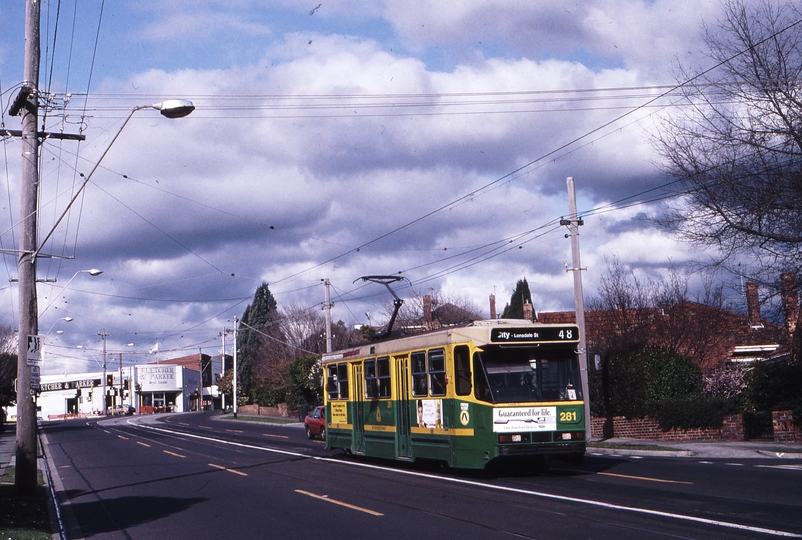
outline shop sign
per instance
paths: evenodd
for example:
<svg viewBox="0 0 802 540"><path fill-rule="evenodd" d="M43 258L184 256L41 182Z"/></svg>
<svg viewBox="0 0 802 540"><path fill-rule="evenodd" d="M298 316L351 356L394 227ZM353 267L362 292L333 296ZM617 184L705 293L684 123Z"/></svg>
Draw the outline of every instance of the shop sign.
<svg viewBox="0 0 802 540"><path fill-rule="evenodd" d="M176 370L176 366L142 366L138 368L138 380L143 391L160 391L168 389L177 389Z"/></svg>

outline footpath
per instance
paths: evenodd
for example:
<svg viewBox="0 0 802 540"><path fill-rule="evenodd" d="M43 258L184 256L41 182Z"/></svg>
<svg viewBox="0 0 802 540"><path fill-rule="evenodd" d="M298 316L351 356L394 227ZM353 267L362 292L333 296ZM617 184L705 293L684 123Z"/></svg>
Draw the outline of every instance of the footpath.
<svg viewBox="0 0 802 540"><path fill-rule="evenodd" d="M6 467L10 464L13 465L15 441L15 425L11 424L5 424L0 430L0 479L2 479L4 475Z"/></svg>
<svg viewBox="0 0 802 540"><path fill-rule="evenodd" d="M589 455L597 454L631 456L655 456L721 459L796 459L802 461L802 441L794 442L752 441L711 441L707 442L675 441L653 441L623 438L614 438L601 441L592 441L586 450Z"/></svg>

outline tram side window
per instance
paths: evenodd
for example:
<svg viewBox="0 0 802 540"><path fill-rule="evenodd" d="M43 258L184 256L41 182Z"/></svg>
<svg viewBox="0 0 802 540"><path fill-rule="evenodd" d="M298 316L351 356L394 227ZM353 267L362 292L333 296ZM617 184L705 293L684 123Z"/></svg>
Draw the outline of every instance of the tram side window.
<svg viewBox="0 0 802 540"><path fill-rule="evenodd" d="M473 365L475 376L474 396L479 400L493 403L492 394L489 387L486 375L482 366L482 360L481 356L478 352L474 354L473 361Z"/></svg>
<svg viewBox="0 0 802 540"><path fill-rule="evenodd" d="M471 391L471 372L469 348L463 344L454 348L454 358L456 377L456 383L455 387L457 395L462 396L470 395Z"/></svg>
<svg viewBox="0 0 802 540"><path fill-rule="evenodd" d="M378 396L380 398L391 398L390 364L389 357L385 357L377 359Z"/></svg>
<svg viewBox="0 0 802 540"><path fill-rule="evenodd" d="M348 367L347 363L340 363L337 367L337 379L339 395L340 399L348 399L349 395L348 386Z"/></svg>
<svg viewBox="0 0 802 540"><path fill-rule="evenodd" d="M445 351L442 349L429 350L428 357L428 366L430 385L430 392L432 396L442 396L446 394Z"/></svg>
<svg viewBox="0 0 802 540"><path fill-rule="evenodd" d="M413 352L411 355L413 385L413 396L428 396L428 390L426 366L426 357L425 352L421 351L419 352Z"/></svg>
<svg viewBox="0 0 802 540"><path fill-rule="evenodd" d="M376 362L374 358L369 360L365 360L364 365L365 393L365 397L369 399L374 399L378 397L378 382L376 368Z"/></svg>
<svg viewBox="0 0 802 540"><path fill-rule="evenodd" d="M328 365L327 368L326 390L328 397L330 400L339 398L338 397L337 372L337 365Z"/></svg>

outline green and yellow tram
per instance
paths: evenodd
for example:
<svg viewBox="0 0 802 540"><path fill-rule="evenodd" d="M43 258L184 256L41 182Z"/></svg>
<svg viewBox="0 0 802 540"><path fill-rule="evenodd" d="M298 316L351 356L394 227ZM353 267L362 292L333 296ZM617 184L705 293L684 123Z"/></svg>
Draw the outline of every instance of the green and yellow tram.
<svg viewBox="0 0 802 540"><path fill-rule="evenodd" d="M372 343L323 355L328 449L344 449L353 454L401 460L438 460L457 468L483 468L490 462L507 458L527 461L536 466L548 464L554 454L572 461L581 460L585 451L585 429L584 406L577 351L579 340L578 326L572 325L548 325L516 320L489 320L412 336Z"/></svg>

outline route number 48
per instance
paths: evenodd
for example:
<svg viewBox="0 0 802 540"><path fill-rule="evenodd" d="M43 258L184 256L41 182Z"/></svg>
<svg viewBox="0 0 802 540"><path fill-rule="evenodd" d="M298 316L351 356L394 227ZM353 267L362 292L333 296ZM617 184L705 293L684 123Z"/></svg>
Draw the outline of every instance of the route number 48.
<svg viewBox="0 0 802 540"><path fill-rule="evenodd" d="M560 330L558 334L559 339L569 339L567 340L573 339L573 329L563 329L565 330Z"/></svg>

